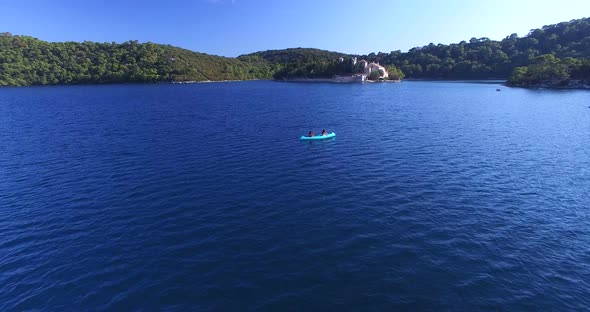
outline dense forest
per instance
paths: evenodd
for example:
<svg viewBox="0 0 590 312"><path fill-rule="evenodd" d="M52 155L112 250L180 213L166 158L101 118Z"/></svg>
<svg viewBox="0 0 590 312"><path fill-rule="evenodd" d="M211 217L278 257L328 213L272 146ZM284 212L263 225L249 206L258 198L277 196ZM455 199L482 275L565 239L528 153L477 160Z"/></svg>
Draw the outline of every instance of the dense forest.
<svg viewBox="0 0 590 312"><path fill-rule="evenodd" d="M588 60L590 56L590 17L531 30L524 38L514 33L500 41L495 41L488 38L474 38L454 44L431 44L411 49L407 52L373 53L366 55L352 55L315 49L291 49L263 51L231 58L203 54L167 45L129 41L124 43L66 42L48 42L25 36L14 36L8 33L0 33L0 86L18 85L71 84L97 83L228 80L257 79L285 79L299 77L329 77L334 75L354 73L360 71L349 61L352 57L377 62L387 67L394 78L456 79L468 79L509 78L509 83L516 85L531 85L550 80L558 84L565 84L571 80L590 80ZM337 62L341 56L346 62Z"/></svg>

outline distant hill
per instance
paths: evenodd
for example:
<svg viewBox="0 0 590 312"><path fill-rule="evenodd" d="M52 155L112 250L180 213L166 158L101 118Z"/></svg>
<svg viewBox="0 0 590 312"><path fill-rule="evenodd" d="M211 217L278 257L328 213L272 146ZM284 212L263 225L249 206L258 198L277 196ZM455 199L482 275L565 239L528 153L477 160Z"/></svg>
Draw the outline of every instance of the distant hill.
<svg viewBox="0 0 590 312"><path fill-rule="evenodd" d="M240 56L237 58L248 62L253 58L258 58L272 65L275 70L273 77L277 79L305 77L308 78L326 78L338 74L351 74L353 70L350 60L353 55L311 48L291 48L280 50L272 50L257 52L250 54ZM337 62L340 57L346 58L347 62L342 64Z"/></svg>
<svg viewBox="0 0 590 312"><path fill-rule="evenodd" d="M287 64L301 62L312 62L333 61L341 57L348 57L352 56L342 53L310 48L290 48L288 49L262 51L239 56L238 59L247 60L253 57L258 57L270 63L286 65Z"/></svg>
<svg viewBox="0 0 590 312"><path fill-rule="evenodd" d="M548 79L569 79L572 72L577 79L587 79L587 61L590 57L590 18L583 18L531 30L524 38L513 34L500 41L495 41L488 38L473 38L453 44L432 44L411 49L407 52L373 53L366 55L353 55L316 49L302 48L262 51L231 58L203 54L167 45L129 41L121 44L115 43L74 42L52 43L25 36L13 36L8 33L0 33L0 85L27 85L185 81L261 79L303 77L323 77L350 71L346 66L336 64L338 57L349 59L355 56L393 68L398 67L408 78L453 79L509 78L516 85L523 85L519 79L526 79L530 82ZM552 64L560 64L561 73L554 75L549 73ZM529 71L522 70L530 65L536 65ZM543 55L553 55L554 59L548 58Z"/></svg>

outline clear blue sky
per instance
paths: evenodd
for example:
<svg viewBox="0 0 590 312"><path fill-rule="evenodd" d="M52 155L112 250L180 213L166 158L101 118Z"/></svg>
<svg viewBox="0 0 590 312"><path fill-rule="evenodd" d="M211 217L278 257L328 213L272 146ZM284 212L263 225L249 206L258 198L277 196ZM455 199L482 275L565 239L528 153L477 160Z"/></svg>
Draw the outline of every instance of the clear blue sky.
<svg viewBox="0 0 590 312"><path fill-rule="evenodd" d="M142 0L89 0L0 0L0 30L50 41L77 41L120 42L131 40L171 44L192 50L216 55L233 56L262 50L295 47L310 47L350 53L388 52L399 49L403 51L431 43L451 43L476 37L488 37L497 41L515 32L524 37L530 29L590 15L590 0L536 0L504 0L486 1L464 0L425 0L407 1L385 0L232 0L172 0L166 1Z"/></svg>

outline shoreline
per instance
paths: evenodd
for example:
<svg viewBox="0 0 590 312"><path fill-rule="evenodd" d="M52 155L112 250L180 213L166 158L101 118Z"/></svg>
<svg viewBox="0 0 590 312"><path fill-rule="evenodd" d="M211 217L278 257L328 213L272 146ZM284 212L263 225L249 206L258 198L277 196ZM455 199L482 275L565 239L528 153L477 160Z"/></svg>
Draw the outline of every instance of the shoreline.
<svg viewBox="0 0 590 312"><path fill-rule="evenodd" d="M403 80L390 80L376 81L366 80L364 81L344 80L336 78L292 78L290 79L278 79L273 81L282 82L291 82L314 83L331 83L344 84L357 83L361 84L366 83L399 83Z"/></svg>
<svg viewBox="0 0 590 312"><path fill-rule="evenodd" d="M272 79L245 79L243 80L218 80L196 81L166 81L144 82L119 82L97 83L83 83L61 84L42 84L20 85L0 85L0 89L3 88L9 88L32 87L45 87L68 86L93 86L116 85L147 85L170 84L190 84L213 83L223 83L236 82L259 81L275 81Z"/></svg>
<svg viewBox="0 0 590 312"><path fill-rule="evenodd" d="M500 84L506 87L515 88L535 89L558 90L590 90L590 82L572 81L568 85L562 86L549 82L545 82L537 84L510 84L504 79L467 79L463 80L455 79L424 79L410 78L401 80L365 81L343 81L331 78L294 78L292 79L254 79L232 80L216 80L194 81L170 81L148 82L126 82L104 83L59 84L29 85L12 85L0 86L0 88L39 87L76 86L90 86L113 85L144 85L167 84L196 84L219 83L244 82L253 81L287 82L304 83L333 83L337 84L364 83L400 83L404 81L417 82L455 82Z"/></svg>
<svg viewBox="0 0 590 312"><path fill-rule="evenodd" d="M179 81L161 82L158 83L182 84L189 84L210 83L216 83L233 82L254 81L272 81L272 79L243 79L241 80L214 80L194 81Z"/></svg>
<svg viewBox="0 0 590 312"><path fill-rule="evenodd" d="M578 80L571 80L566 84L561 86L561 82L549 81L545 81L534 84L528 84L523 83L521 84L507 83L503 84L509 87L514 87L532 89L540 89L563 90L590 90L590 81Z"/></svg>

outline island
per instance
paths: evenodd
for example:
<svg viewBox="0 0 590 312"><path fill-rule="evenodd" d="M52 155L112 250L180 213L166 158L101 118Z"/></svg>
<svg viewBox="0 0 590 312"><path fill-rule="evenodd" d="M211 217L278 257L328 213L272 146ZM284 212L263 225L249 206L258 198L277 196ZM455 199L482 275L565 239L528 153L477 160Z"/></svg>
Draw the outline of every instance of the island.
<svg viewBox="0 0 590 312"><path fill-rule="evenodd" d="M477 38L450 44L430 44L403 52L397 50L387 53L381 52L364 55L342 53L311 48L294 48L256 52L235 57L223 57L196 52L172 46L147 42L129 41L121 43L73 42L48 42L27 36L13 35L8 32L0 33L0 86L126 83L157 83L168 82L181 83L267 79L286 81L374 82L399 81L403 78L464 80L473 79L507 79L507 85L519 87L587 88L590 80L590 18L583 18L533 29L523 38L514 33L499 41L483 38Z"/></svg>

